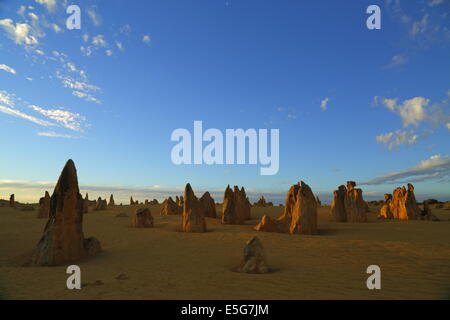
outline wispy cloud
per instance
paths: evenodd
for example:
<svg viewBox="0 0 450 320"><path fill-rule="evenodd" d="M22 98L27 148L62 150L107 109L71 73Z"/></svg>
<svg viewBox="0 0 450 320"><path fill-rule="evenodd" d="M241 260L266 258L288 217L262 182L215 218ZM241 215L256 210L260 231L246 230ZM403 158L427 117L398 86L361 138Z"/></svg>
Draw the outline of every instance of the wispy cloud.
<svg viewBox="0 0 450 320"><path fill-rule="evenodd" d="M327 110L328 104L330 100L327 96L326 98L321 101L320 106L323 111L326 111Z"/></svg>
<svg viewBox="0 0 450 320"><path fill-rule="evenodd" d="M94 26L98 26L101 25L102 21L101 17L99 16L94 7L93 7L86 9L86 12L88 16L94 25Z"/></svg>
<svg viewBox="0 0 450 320"><path fill-rule="evenodd" d="M151 43L151 39L149 35L144 35L142 39L143 43L149 45Z"/></svg>
<svg viewBox="0 0 450 320"><path fill-rule="evenodd" d="M408 62L408 58L404 55L400 55L400 54L392 57L390 63L383 68L388 69L390 69L404 64Z"/></svg>
<svg viewBox="0 0 450 320"><path fill-rule="evenodd" d="M0 112L6 114L22 118L45 127L62 127L77 132L83 132L85 126L86 118L80 114L71 112L62 108L56 109L48 109L28 104L27 102L20 98L3 90L4 91L0 91ZM19 108L26 109L30 109L38 113L46 119L41 119L27 113Z"/></svg>
<svg viewBox="0 0 450 320"><path fill-rule="evenodd" d="M413 130L405 131L397 130L397 131L379 135L376 138L377 143L383 144L390 150L399 150L396 148L403 144L412 145L417 143L419 139L419 135L416 134Z"/></svg>
<svg viewBox="0 0 450 320"><path fill-rule="evenodd" d="M360 184L367 185L386 184L404 182L417 182L431 180L437 180L446 181L450 176L450 156L446 155L443 156L439 155L435 155L427 159L422 161L417 165L408 169L390 173L385 175Z"/></svg>
<svg viewBox="0 0 450 320"><path fill-rule="evenodd" d="M48 127L49 126L54 126L55 124L49 122L44 120L39 119L35 117L29 115L16 109L11 108L1 105L0 106L0 112L10 115L22 118L32 122L39 125Z"/></svg>
<svg viewBox="0 0 450 320"><path fill-rule="evenodd" d="M7 72L12 74L16 74L16 70L9 66L5 64L0 64L0 70L3 70Z"/></svg>
<svg viewBox="0 0 450 320"><path fill-rule="evenodd" d="M45 6L49 11L53 11L55 9L56 5L56 0L35 0L35 2Z"/></svg>
<svg viewBox="0 0 450 320"><path fill-rule="evenodd" d="M46 109L33 105L28 106L33 110L43 115L49 119L56 121L60 125L68 129L75 131L82 132L83 130L82 125L86 119L79 114L70 112L70 111L59 109Z"/></svg>
<svg viewBox="0 0 450 320"><path fill-rule="evenodd" d="M53 131L49 131L47 132L38 132L37 135L40 136L48 137L61 138L72 139L76 138L80 138L79 136L75 136L66 134L63 134L57 133Z"/></svg>

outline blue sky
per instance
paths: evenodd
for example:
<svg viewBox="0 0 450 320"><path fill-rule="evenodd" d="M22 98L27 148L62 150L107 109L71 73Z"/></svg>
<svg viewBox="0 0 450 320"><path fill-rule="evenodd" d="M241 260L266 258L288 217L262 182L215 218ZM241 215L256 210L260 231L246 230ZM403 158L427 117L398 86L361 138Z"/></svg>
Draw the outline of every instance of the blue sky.
<svg viewBox="0 0 450 320"><path fill-rule="evenodd" d="M15 192L19 200L34 201L54 184L66 160L72 158L77 165L81 190L103 197L112 192L124 203L132 194L137 198L161 198L173 193L181 194L185 183L190 182L195 191L213 190L220 197L227 184L245 186L253 199L261 193L278 202L293 183L302 179L324 200L329 201L332 191L349 179L360 182L367 199L380 198L395 187L410 182L414 184L418 198L450 199L450 16L450 0L405 1L164 1L84 1L30 0L26 1L0 1L0 133L2 148L0 160L0 198ZM280 170L275 176L260 176L259 165L174 165L169 157L175 142L170 141L171 132L179 127L193 130L193 120L201 120L205 129L268 128L280 129ZM381 7L381 30L368 30L366 9L371 3ZM68 30L66 9L69 4L79 5L81 12L81 30Z"/></svg>

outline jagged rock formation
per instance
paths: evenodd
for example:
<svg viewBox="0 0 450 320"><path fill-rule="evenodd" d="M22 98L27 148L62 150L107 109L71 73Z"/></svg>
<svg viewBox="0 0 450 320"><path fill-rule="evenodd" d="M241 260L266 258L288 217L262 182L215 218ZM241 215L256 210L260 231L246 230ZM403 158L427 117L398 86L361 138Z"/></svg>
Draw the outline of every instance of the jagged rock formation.
<svg viewBox="0 0 450 320"><path fill-rule="evenodd" d="M150 205L158 205L159 203L157 199L152 199L154 200L150 201Z"/></svg>
<svg viewBox="0 0 450 320"><path fill-rule="evenodd" d="M178 197L177 195L175 201L178 206L182 208L184 203L184 201L183 196Z"/></svg>
<svg viewBox="0 0 450 320"><path fill-rule="evenodd" d="M137 200L136 202L134 201L132 195L130 198L130 205L133 205L138 204Z"/></svg>
<svg viewBox="0 0 450 320"><path fill-rule="evenodd" d="M204 211L205 217L216 218L216 208L214 200L211 196L209 192L208 191L204 193L200 199L200 201L204 209Z"/></svg>
<svg viewBox="0 0 450 320"><path fill-rule="evenodd" d="M106 199L104 200L103 201L101 197L99 197L96 203L96 205L93 210L96 211L102 211L107 210L107 203Z"/></svg>
<svg viewBox="0 0 450 320"><path fill-rule="evenodd" d="M385 219L393 219L394 217L391 210L392 194L384 194L384 200L383 205L380 209L380 212L378 218Z"/></svg>
<svg viewBox="0 0 450 320"><path fill-rule="evenodd" d="M163 201L160 213L162 215L175 215L182 214L182 207L179 207L171 197L169 197L169 198Z"/></svg>
<svg viewBox="0 0 450 320"><path fill-rule="evenodd" d="M264 249L261 242L258 237L254 236L248 240L244 248L244 256L242 261L233 271L244 273L248 273L261 274L270 272L266 262L265 254Z"/></svg>
<svg viewBox="0 0 450 320"><path fill-rule="evenodd" d="M394 219L409 220L414 220L419 218L421 214L421 211L416 201L414 193L414 188L412 184L407 184L407 190L404 186L396 188L393 192L393 198L391 204L391 209Z"/></svg>
<svg viewBox="0 0 450 320"><path fill-rule="evenodd" d="M50 199L51 199L49 194L47 190L44 197L40 198L39 203L39 208L37 218L47 218L49 217L50 203Z"/></svg>
<svg viewBox="0 0 450 320"><path fill-rule="evenodd" d="M132 226L136 228L149 228L153 227L153 217L149 208L138 208L140 209L136 209L134 216L132 220Z"/></svg>
<svg viewBox="0 0 450 320"><path fill-rule="evenodd" d="M307 234L311 235L318 234L317 223L317 206L316 199L309 186L302 181L292 186L287 193L284 214L279 218L275 220L266 215L262 217L261 221L254 229L258 231L275 232L297 234Z"/></svg>
<svg viewBox="0 0 450 320"><path fill-rule="evenodd" d="M189 183L185 187L183 208L182 225L182 231L187 232L206 232L206 224L205 217L204 208L202 204L195 195Z"/></svg>
<svg viewBox="0 0 450 320"><path fill-rule="evenodd" d="M331 215L334 221L339 222L367 222L367 203L363 199L362 194L362 190L358 188L355 188L356 184L354 181L347 181L347 188L343 185L339 186L337 190L334 191L333 196L333 201L331 207Z"/></svg>
<svg viewBox="0 0 450 320"><path fill-rule="evenodd" d="M110 199L108 205L111 206L115 206L115 203L114 198L112 193L110 196Z"/></svg>
<svg viewBox="0 0 450 320"><path fill-rule="evenodd" d="M362 195L362 190L358 188L355 188L356 184L354 181L347 181L347 194L345 198L345 208L347 216L347 220L350 222L367 222L367 207Z"/></svg>
<svg viewBox="0 0 450 320"><path fill-rule="evenodd" d="M14 207L15 205L15 195L13 194L10 195L9 203L10 207Z"/></svg>
<svg viewBox="0 0 450 320"><path fill-rule="evenodd" d="M75 262L87 256L91 256L102 250L99 241L94 238L84 239L82 228L83 212L83 199L79 191L77 174L74 162L70 159L64 167L51 197L49 215L49 219L45 227L44 232L31 258L31 265L42 266L52 266Z"/></svg>
<svg viewBox="0 0 450 320"><path fill-rule="evenodd" d="M239 190L238 186L234 186L234 192L228 184L224 194L224 199L222 207L223 212L222 217L222 223L227 224L244 224L244 221L251 218L251 205L249 200L246 195L244 187Z"/></svg>

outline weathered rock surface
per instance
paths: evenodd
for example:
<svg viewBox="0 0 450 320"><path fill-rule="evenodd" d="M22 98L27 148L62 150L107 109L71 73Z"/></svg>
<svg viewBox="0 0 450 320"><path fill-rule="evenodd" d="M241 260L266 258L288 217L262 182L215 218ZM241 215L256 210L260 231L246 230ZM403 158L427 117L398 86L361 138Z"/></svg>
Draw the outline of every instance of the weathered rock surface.
<svg viewBox="0 0 450 320"><path fill-rule="evenodd" d="M414 220L419 218L421 214L421 211L416 201L414 193L414 188L412 184L408 184L406 189L405 186L396 188L393 192L393 198L391 204L391 209L394 219L409 220Z"/></svg>
<svg viewBox="0 0 450 320"><path fill-rule="evenodd" d="M9 203L10 207L14 207L15 205L15 195L13 194L10 195Z"/></svg>
<svg viewBox="0 0 450 320"><path fill-rule="evenodd" d="M175 215L182 214L182 207L179 207L174 200L170 197L169 198L163 201L160 213L162 215Z"/></svg>
<svg viewBox="0 0 450 320"><path fill-rule="evenodd" d="M149 228L153 227L154 220L150 210L149 208L137 208L135 212L134 216L132 220L132 226L136 228Z"/></svg>
<svg viewBox="0 0 450 320"><path fill-rule="evenodd" d="M244 256L242 262L233 270L237 272L246 273L261 274L270 272L270 271L267 265L264 249L261 242L258 237L255 236L248 240L244 248Z"/></svg>
<svg viewBox="0 0 450 320"><path fill-rule="evenodd" d="M205 218L206 217L216 218L216 208L214 200L211 196L209 192L205 192L200 199L200 201L204 209Z"/></svg>
<svg viewBox="0 0 450 320"><path fill-rule="evenodd" d="M339 186L337 190L334 191L333 196L333 201L331 207L331 215L334 221L339 222L367 222L367 217L368 207L367 203L363 199L362 190L358 188L355 188L356 184L354 181L347 181L347 188L343 185Z"/></svg>
<svg viewBox="0 0 450 320"><path fill-rule="evenodd" d="M356 183L353 181L349 181L347 184L347 194L345 198L345 208L347 216L347 220L350 222L367 222L367 206L363 198L362 194L362 190L358 188L355 188Z"/></svg>
<svg viewBox="0 0 450 320"><path fill-rule="evenodd" d="M83 215L83 199L79 191L77 175L75 165L72 160L69 160L64 167L51 197L49 215L49 219L45 227L44 232L31 258L31 265L44 266L52 266L75 262L83 258L97 253L101 250L100 243L94 238L84 239L82 227Z"/></svg>
<svg viewBox="0 0 450 320"><path fill-rule="evenodd" d="M384 194L384 201L383 205L380 209L380 211L379 218L384 219L393 219L394 217L391 210L392 194Z"/></svg>
<svg viewBox="0 0 450 320"><path fill-rule="evenodd" d="M346 222L347 220L347 214L345 208L345 199L347 192L347 188L343 185L342 185L338 187L338 190L333 191L333 200L331 206L331 215L334 221L339 222Z"/></svg>
<svg viewBox="0 0 450 320"><path fill-rule="evenodd" d="M318 234L317 223L317 206L316 199L309 186L302 181L292 186L287 193L284 214L279 218L275 220L267 216L263 216L262 220L254 229L258 231L275 232L297 234L306 234L311 235Z"/></svg>
<svg viewBox="0 0 450 320"><path fill-rule="evenodd" d="M44 197L40 198L39 203L39 208L37 218L43 219L44 218L49 218L50 203L50 199L51 199L49 194L47 190Z"/></svg>
<svg viewBox="0 0 450 320"><path fill-rule="evenodd" d="M182 226L182 231L187 232L206 232L206 222L205 217L204 208L202 204L195 195L189 183L185 187L183 207Z"/></svg>
<svg viewBox="0 0 450 320"><path fill-rule="evenodd" d="M234 190L233 191L228 184L224 194L224 199L222 207L223 212L222 217L222 223L227 224L244 224L244 221L251 218L251 205L243 187L239 190L238 186L234 186Z"/></svg>

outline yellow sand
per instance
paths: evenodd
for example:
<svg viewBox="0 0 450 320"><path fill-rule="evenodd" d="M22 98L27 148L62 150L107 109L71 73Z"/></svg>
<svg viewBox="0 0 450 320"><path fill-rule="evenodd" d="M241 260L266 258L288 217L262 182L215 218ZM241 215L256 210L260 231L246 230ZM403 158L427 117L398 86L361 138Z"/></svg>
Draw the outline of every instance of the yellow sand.
<svg viewBox="0 0 450 320"><path fill-rule="evenodd" d="M88 285L79 290L66 290L66 267L25 267L21 266L39 240L46 221L35 218L37 212L24 212L0 206L0 297L8 299L450 299L450 210L434 210L435 215L446 221L439 222L417 221L378 221L375 213L370 214L370 222L361 224L329 222L329 207L320 208L319 227L322 235L308 236L255 232L252 228L264 213L277 218L282 212L282 208L252 208L253 219L242 226L223 225L216 219L207 219L209 232L201 234L188 234L180 232L181 216L163 217L159 215L159 206L152 206L151 210L155 219L155 229L136 229L130 228L131 214L136 207L125 206L102 212L89 212L84 219L84 237L94 236L100 240L104 251L98 256L78 263L82 271L82 283ZM256 275L234 273L229 270L241 259L244 243L253 235L259 236L267 252L269 266L274 270L272 274ZM366 286L366 267L374 264L380 266L382 271L382 290L368 290ZM116 213L127 212L130 218L116 218ZM127 274L128 280L114 279L121 273ZM99 279L104 284L94 285Z"/></svg>

